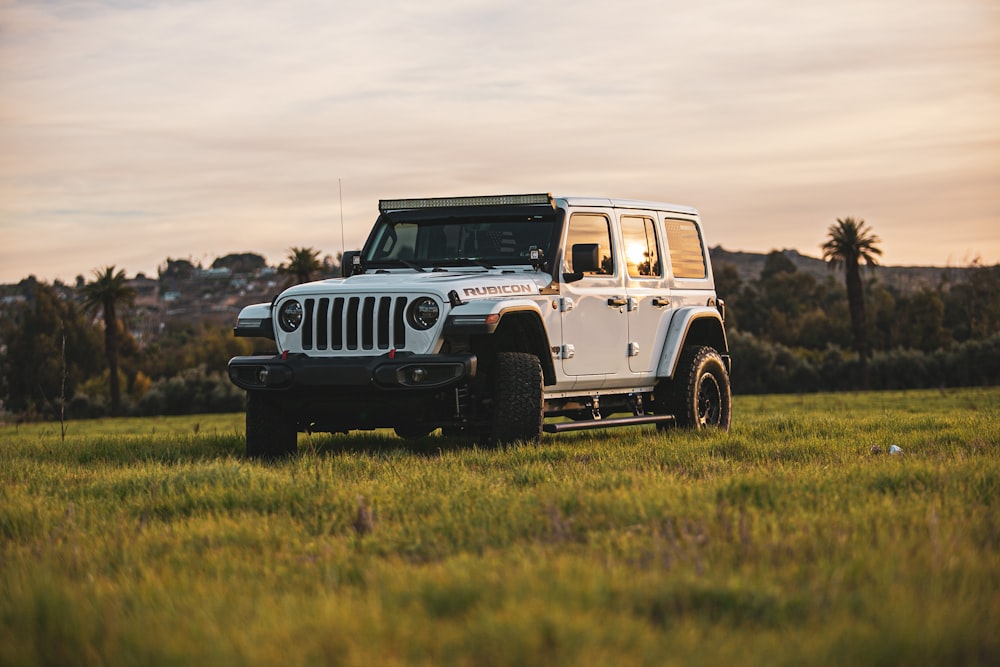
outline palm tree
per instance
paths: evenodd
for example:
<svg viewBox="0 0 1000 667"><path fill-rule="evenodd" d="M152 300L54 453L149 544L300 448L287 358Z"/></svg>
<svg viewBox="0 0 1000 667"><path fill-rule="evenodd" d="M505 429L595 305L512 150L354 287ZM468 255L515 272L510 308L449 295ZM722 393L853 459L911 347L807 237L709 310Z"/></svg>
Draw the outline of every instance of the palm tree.
<svg viewBox="0 0 1000 667"><path fill-rule="evenodd" d="M868 389L868 371L867 360L869 353L863 287L860 272L860 264L862 260L870 267L878 264L877 257L883 253L877 246L881 241L862 220L847 217L830 226L828 231L829 239L822 245L823 257L827 261L831 270L844 266L851 326L856 350L859 356L862 386Z"/></svg>
<svg viewBox="0 0 1000 667"><path fill-rule="evenodd" d="M302 283L311 281L316 274L322 269L322 264L319 259L319 251L309 247L291 247L287 258L287 262L279 267L280 272L291 277L294 283Z"/></svg>
<svg viewBox="0 0 1000 667"><path fill-rule="evenodd" d="M83 299L84 310L95 315L99 310L103 316L105 331L105 351L108 363L112 415L117 416L121 414L121 391L118 374L118 336L120 324L117 312L119 307L125 308L134 305L136 294L135 290L127 284L124 270L115 271L114 265L94 270L94 279L78 288L78 292Z"/></svg>

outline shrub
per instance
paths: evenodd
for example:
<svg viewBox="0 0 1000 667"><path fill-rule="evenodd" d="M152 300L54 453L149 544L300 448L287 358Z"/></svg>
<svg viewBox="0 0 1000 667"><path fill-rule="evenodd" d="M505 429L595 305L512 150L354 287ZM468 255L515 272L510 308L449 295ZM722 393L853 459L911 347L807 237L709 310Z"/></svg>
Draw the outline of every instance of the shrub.
<svg viewBox="0 0 1000 667"><path fill-rule="evenodd" d="M235 412L243 409L244 393L229 381L228 377L218 372L208 372L204 364L196 367L184 370L174 376L153 382L148 390L138 403L137 412L141 415L174 415L219 412Z"/></svg>
<svg viewBox="0 0 1000 667"><path fill-rule="evenodd" d="M732 378L733 391L737 393L768 393L811 392L818 391L822 385L820 376L816 368L807 359L805 353L799 352L780 344L767 342L748 333L734 331L729 333L730 352L734 361L734 370Z"/></svg>
<svg viewBox="0 0 1000 667"><path fill-rule="evenodd" d="M99 396L92 396L79 392L75 394L66 407L66 417L69 419L92 419L107 416L109 411L107 401Z"/></svg>

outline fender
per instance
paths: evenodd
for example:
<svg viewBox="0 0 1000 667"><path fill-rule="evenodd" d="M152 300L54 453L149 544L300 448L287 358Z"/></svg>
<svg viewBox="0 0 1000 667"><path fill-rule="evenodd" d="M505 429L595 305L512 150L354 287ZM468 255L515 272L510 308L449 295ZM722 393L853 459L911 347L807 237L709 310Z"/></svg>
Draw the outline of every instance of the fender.
<svg viewBox="0 0 1000 667"><path fill-rule="evenodd" d="M514 299L492 300L479 299L467 302L453 308L449 314L444 326L443 335L454 335L493 334L505 314L521 311L533 311L541 320L542 314L538 303L530 299Z"/></svg>
<svg viewBox="0 0 1000 667"><path fill-rule="evenodd" d="M717 308L706 306L678 308L673 314L669 323L663 348L664 352L657 367L657 377L673 378L683 348L687 343L698 343L713 347L722 355L728 371L730 364L727 341L722 317Z"/></svg>
<svg viewBox="0 0 1000 667"><path fill-rule="evenodd" d="M505 333L502 327L505 321L526 336L523 340L527 342L523 351L529 351L537 355L542 366L544 381L546 385L556 384L556 372L549 345L548 334L543 322L542 312L538 303L531 299L505 299L501 301L493 300L479 300L468 302L454 308L446 321L443 332L444 336L494 335L500 330L499 335Z"/></svg>

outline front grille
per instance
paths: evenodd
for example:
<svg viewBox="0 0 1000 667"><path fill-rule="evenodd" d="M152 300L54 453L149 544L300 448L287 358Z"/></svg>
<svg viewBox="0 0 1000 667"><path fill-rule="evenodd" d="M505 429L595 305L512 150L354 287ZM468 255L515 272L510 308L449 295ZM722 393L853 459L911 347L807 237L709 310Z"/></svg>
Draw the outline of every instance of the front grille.
<svg viewBox="0 0 1000 667"><path fill-rule="evenodd" d="M302 325L302 346L304 350L376 350L405 349L405 312L408 298L402 296L350 296L344 297L304 298L304 319Z"/></svg>

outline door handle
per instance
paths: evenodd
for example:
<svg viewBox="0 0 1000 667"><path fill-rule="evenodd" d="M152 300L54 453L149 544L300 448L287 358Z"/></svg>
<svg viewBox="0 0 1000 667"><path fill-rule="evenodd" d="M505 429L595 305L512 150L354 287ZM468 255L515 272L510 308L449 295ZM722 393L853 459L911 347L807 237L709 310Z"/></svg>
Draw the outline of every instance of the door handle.
<svg viewBox="0 0 1000 667"><path fill-rule="evenodd" d="M659 308L666 307L670 305L670 300L665 297L654 297L652 300L652 305Z"/></svg>
<svg viewBox="0 0 1000 667"><path fill-rule="evenodd" d="M620 297L612 297L607 299L608 306L613 307L621 307L627 305L627 299Z"/></svg>

